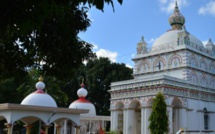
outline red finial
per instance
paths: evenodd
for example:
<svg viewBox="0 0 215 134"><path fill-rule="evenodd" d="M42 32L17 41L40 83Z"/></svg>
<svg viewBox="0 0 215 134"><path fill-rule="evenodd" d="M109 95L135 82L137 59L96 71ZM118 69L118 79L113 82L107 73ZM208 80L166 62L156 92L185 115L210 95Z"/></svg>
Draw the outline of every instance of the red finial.
<svg viewBox="0 0 215 134"><path fill-rule="evenodd" d="M84 78L82 78L82 84L80 85L83 89L85 87L84 82Z"/></svg>
<svg viewBox="0 0 215 134"><path fill-rule="evenodd" d="M83 88L85 87L85 86L83 82L80 86Z"/></svg>

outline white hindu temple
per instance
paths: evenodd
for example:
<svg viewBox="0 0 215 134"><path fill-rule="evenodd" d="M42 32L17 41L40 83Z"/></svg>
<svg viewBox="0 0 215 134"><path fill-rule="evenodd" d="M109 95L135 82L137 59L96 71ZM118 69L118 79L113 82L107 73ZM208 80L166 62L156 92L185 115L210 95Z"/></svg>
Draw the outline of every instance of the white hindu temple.
<svg viewBox="0 0 215 134"><path fill-rule="evenodd" d="M176 2L174 11L169 18L169 22L172 28L160 36L154 43L149 51L148 46L143 37L137 45L137 55L133 58L134 64L133 74L134 79L116 82L111 83L111 88L109 91L111 95L111 103L110 107L111 113L111 129L126 134L150 134L148 127L150 123L148 119L152 111L152 100L158 92L162 92L164 94L167 107L169 123L169 134L174 134L182 128L189 134L215 134L215 62L215 46L210 39L206 45L204 46L202 42L188 31L185 29L185 19L179 10Z"/></svg>

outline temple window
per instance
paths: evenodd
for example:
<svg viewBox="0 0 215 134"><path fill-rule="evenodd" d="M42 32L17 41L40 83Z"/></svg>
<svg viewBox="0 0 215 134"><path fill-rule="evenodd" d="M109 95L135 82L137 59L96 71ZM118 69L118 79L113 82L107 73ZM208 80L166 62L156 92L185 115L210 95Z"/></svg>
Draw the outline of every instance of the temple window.
<svg viewBox="0 0 215 134"><path fill-rule="evenodd" d="M202 61L200 64L200 68L203 70L206 70L205 63Z"/></svg>
<svg viewBox="0 0 215 134"><path fill-rule="evenodd" d="M193 84L197 84L197 79L195 75L192 75L191 77L191 81Z"/></svg>
<svg viewBox="0 0 215 134"><path fill-rule="evenodd" d="M202 78L201 82L203 86L206 86L207 85L207 81L206 78Z"/></svg>
<svg viewBox="0 0 215 134"><path fill-rule="evenodd" d="M162 69L163 69L163 63L160 61L159 60L156 64L155 69L156 67L156 71L158 71Z"/></svg>
<svg viewBox="0 0 215 134"><path fill-rule="evenodd" d="M178 58L174 58L172 61L172 67L178 67L179 66L179 62L180 62Z"/></svg>
<svg viewBox="0 0 215 134"><path fill-rule="evenodd" d="M141 73L148 72L149 68L150 67L146 64L143 64L141 67Z"/></svg>
<svg viewBox="0 0 215 134"><path fill-rule="evenodd" d="M209 67L210 72L214 73L215 71L214 65L212 63Z"/></svg>
<svg viewBox="0 0 215 134"><path fill-rule="evenodd" d="M193 58L190 59L190 64L192 67L196 67L195 59Z"/></svg>

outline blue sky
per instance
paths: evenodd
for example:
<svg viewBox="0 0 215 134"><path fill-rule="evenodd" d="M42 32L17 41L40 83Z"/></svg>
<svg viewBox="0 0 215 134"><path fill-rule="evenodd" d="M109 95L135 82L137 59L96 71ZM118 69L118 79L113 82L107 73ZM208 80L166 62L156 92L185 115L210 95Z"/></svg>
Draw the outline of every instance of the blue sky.
<svg viewBox="0 0 215 134"><path fill-rule="evenodd" d="M115 9L114 13L111 6L105 6L104 13L94 8L90 9L88 16L92 21L91 25L87 30L87 31L79 34L80 38L94 45L94 49L93 50L98 56L109 57L112 62L123 63L130 67L134 66L132 59L136 53L136 45L140 40L143 35L146 42L151 46L155 40L164 33L171 28L168 22L168 17L172 14L175 4L175 0L123 0L123 4L121 5L115 1L114 3ZM188 32L189 32L200 40L204 43L206 43L210 37L215 44L215 0L177 0L180 11L186 19L185 25Z"/></svg>

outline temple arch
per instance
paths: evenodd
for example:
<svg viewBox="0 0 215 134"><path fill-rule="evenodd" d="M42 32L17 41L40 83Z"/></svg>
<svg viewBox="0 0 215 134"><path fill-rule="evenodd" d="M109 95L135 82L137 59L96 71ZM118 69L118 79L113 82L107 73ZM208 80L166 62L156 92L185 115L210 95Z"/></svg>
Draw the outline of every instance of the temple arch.
<svg viewBox="0 0 215 134"><path fill-rule="evenodd" d="M177 97L175 97L172 101L173 110L172 115L172 123L173 133L175 133L179 130L182 123L182 111L183 103L181 99Z"/></svg>
<svg viewBox="0 0 215 134"><path fill-rule="evenodd" d="M198 61L196 57L194 56L196 55L191 55L189 59L190 66L193 67L197 67L198 65Z"/></svg>
<svg viewBox="0 0 215 134"><path fill-rule="evenodd" d="M202 70L206 70L207 69L207 65L205 60L204 59L203 57L200 62L200 67Z"/></svg>
<svg viewBox="0 0 215 134"><path fill-rule="evenodd" d="M146 60L145 60L141 62L138 67L138 73L142 73L150 71L150 62L149 62Z"/></svg>
<svg viewBox="0 0 215 134"><path fill-rule="evenodd" d="M164 58L160 57L158 57L154 62L153 67L155 71L157 71L165 69L165 67L166 63Z"/></svg>
<svg viewBox="0 0 215 134"><path fill-rule="evenodd" d="M168 62L169 67L172 68L179 67L181 65L182 61L182 59L180 55L176 54L175 54L171 56Z"/></svg>

